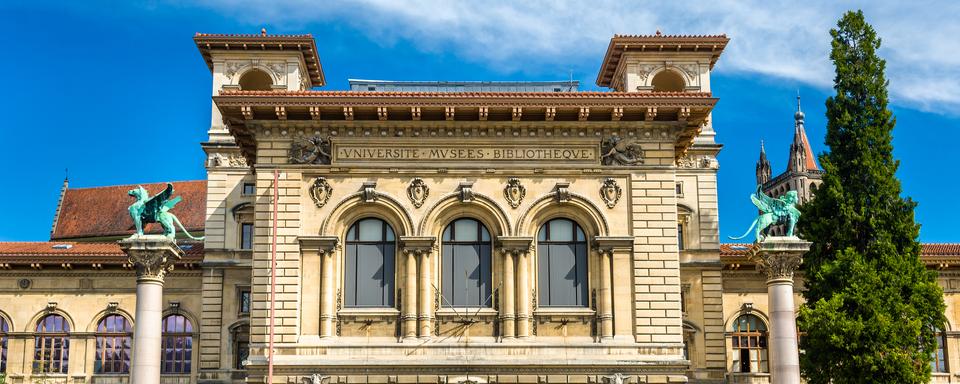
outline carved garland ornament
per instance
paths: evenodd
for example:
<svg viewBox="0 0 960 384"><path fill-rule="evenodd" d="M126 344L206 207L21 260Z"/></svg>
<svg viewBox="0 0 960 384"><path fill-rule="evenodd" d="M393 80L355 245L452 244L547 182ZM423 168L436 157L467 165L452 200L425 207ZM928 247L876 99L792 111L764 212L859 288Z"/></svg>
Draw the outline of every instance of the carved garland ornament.
<svg viewBox="0 0 960 384"><path fill-rule="evenodd" d="M329 200L332 193L332 189L325 177L317 177L309 191L310 195L318 208L323 207Z"/></svg>
<svg viewBox="0 0 960 384"><path fill-rule="evenodd" d="M518 178L509 178L503 192L505 198L512 208L517 208L520 204L525 196L526 190Z"/></svg>
<svg viewBox="0 0 960 384"><path fill-rule="evenodd" d="M407 189L407 194L411 202L415 208L420 208L424 203L426 199L429 195L429 188L421 178L414 178L410 183Z"/></svg>
<svg viewBox="0 0 960 384"><path fill-rule="evenodd" d="M622 191L621 187L617 184L615 179L611 178L605 178L600 189L600 195L602 199L606 204L607 207L611 209L615 207L622 195Z"/></svg>

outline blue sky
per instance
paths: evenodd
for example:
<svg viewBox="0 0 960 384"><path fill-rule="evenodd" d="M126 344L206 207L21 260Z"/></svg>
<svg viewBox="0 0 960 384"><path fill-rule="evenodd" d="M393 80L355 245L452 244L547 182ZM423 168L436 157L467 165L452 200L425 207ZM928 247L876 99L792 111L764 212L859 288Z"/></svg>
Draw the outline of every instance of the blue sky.
<svg viewBox="0 0 960 384"><path fill-rule="evenodd" d="M659 29L672 34L727 34L732 40L715 69L712 80L713 93L721 99L713 113L718 142L725 145L719 160L721 236L740 235L755 214L746 197L754 187L754 166L762 138L776 174L785 169L792 132L796 91L802 93L808 133L816 154L824 151L824 99L831 94L832 68L827 58L830 28L845 9L862 7L884 40L894 111L898 120L894 142L905 194L918 201L917 220L922 224L921 241L960 242L952 230L956 210L949 195L958 184L958 163L949 148L959 137L960 109L960 28L951 17L960 14L960 5L952 2L930 2L923 7L889 2L843 2L818 5L771 2L714 1L709 3L592 1L589 6L560 1L526 3L368 0L356 2L164 1L134 2L5 2L0 5L2 23L0 73L6 74L0 97L0 163L5 171L0 183L3 218L0 222L0 241L47 240L65 170L69 169L71 187L199 179L205 177L201 147L210 118L210 74L191 41L193 33L257 33L263 26L271 33L311 33L315 36L328 83L324 89L346 89L348 78L411 80L558 80L573 75L585 90L597 89L593 82L611 34L646 34Z"/></svg>

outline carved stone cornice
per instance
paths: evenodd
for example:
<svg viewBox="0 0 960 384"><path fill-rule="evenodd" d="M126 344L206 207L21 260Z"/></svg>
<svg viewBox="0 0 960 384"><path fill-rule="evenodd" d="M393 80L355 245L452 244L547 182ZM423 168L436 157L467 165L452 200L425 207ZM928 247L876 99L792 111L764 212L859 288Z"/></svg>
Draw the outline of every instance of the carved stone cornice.
<svg viewBox="0 0 960 384"><path fill-rule="evenodd" d="M129 262L135 268L137 275L137 281L156 281L162 283L165 275L174 269L174 264L182 258L185 252L176 245L176 241L161 235L137 235L118 241L119 245L128 258Z"/></svg>
<svg viewBox="0 0 960 384"><path fill-rule="evenodd" d="M596 249L601 252L606 252L627 251L632 250L634 238L629 236L595 236L593 244Z"/></svg>
<svg viewBox="0 0 960 384"><path fill-rule="evenodd" d="M435 250L436 238L431 236L400 236L399 239L401 250L405 253L412 253L416 255L429 254Z"/></svg>
<svg viewBox="0 0 960 384"><path fill-rule="evenodd" d="M499 248L501 252L511 252L515 254L523 254L528 252L532 249L533 243L533 237L521 236L500 236L496 239Z"/></svg>
<svg viewBox="0 0 960 384"><path fill-rule="evenodd" d="M335 251L339 247L340 243L339 238L335 236L298 236L298 239L300 246L302 252L316 252L321 255Z"/></svg>

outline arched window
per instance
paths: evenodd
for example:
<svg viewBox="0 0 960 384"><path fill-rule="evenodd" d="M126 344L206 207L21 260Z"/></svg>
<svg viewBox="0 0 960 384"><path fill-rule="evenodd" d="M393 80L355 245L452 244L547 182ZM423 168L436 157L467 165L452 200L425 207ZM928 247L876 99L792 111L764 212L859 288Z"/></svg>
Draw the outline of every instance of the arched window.
<svg viewBox="0 0 960 384"><path fill-rule="evenodd" d="M452 221L445 229L442 236L442 294L447 304L456 307L467 307L490 306L491 286L491 255L492 247L490 234L483 224L473 218L463 218Z"/></svg>
<svg viewBox="0 0 960 384"><path fill-rule="evenodd" d="M234 350L234 369L238 369L241 370L246 369L243 364L245 360L247 360L249 356L249 326L245 324L233 329L232 334Z"/></svg>
<svg viewBox="0 0 960 384"><path fill-rule="evenodd" d="M583 231L577 223L570 219L552 219L540 227L537 248L539 282L539 299L538 304L542 306L577 307L585 307L589 305L587 277L587 242Z"/></svg>
<svg viewBox="0 0 960 384"><path fill-rule="evenodd" d="M192 352L192 338L193 328L191 323L185 316L175 314L164 317L162 321L162 340L161 373L166 374L188 374L191 372Z"/></svg>
<svg viewBox="0 0 960 384"><path fill-rule="evenodd" d="M387 223L382 220L374 218L368 218L357 221L348 229L346 240L345 291L345 307L393 307L394 303L395 272L395 257L396 243L394 231Z"/></svg>
<svg viewBox="0 0 960 384"><path fill-rule="evenodd" d="M948 373L946 362L947 361L945 352L946 342L945 333L939 329L934 329L937 346L936 350L932 353L931 368L932 372L937 373Z"/></svg>
<svg viewBox="0 0 960 384"><path fill-rule="evenodd" d="M131 343L131 336L132 328L127 318L115 314L106 316L98 323L96 334L96 344L95 373L101 374L110 373L129 373L130 369Z"/></svg>
<svg viewBox="0 0 960 384"><path fill-rule="evenodd" d="M677 73L671 70L663 70L654 76L651 82L654 91L671 91L678 92L683 91L685 87L685 83L682 77Z"/></svg>
<svg viewBox="0 0 960 384"><path fill-rule="evenodd" d="M0 317L0 373L5 373L6 371L7 353L8 341L9 325L4 317Z"/></svg>
<svg viewBox="0 0 960 384"><path fill-rule="evenodd" d="M63 316L55 314L50 314L43 317L38 323L36 328L35 345L35 351L33 367L33 371L39 373L68 373L69 349L69 336L70 328L68 323Z"/></svg>
<svg viewBox="0 0 960 384"><path fill-rule="evenodd" d="M242 75L238 83L241 90L270 90L273 83L272 79L269 74L261 70L256 69L252 69Z"/></svg>
<svg viewBox="0 0 960 384"><path fill-rule="evenodd" d="M767 327L757 316L748 314L738 317L733 325L732 343L733 349L733 368L734 372L768 372Z"/></svg>

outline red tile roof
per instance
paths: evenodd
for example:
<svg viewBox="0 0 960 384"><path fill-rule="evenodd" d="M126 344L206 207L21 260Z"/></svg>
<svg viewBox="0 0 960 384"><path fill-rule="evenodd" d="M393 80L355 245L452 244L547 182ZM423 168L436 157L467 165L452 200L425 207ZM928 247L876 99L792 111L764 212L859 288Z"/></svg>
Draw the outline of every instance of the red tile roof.
<svg viewBox="0 0 960 384"><path fill-rule="evenodd" d="M0 263L7 264L50 264L73 263L82 264L86 263L95 264L126 264L128 259L117 243L90 243L63 241L51 241L49 242L0 242ZM182 263L194 263L202 260L204 250L202 242L181 242L180 246L185 253Z"/></svg>
<svg viewBox="0 0 960 384"><path fill-rule="evenodd" d="M59 213L51 233L51 240L77 239L122 236L131 235L135 230L127 209L134 199L126 193L137 185L118 185L102 187L66 189L61 199ZM174 182L174 196L182 196L183 200L173 210L186 229L195 235L204 231L206 203L206 180ZM153 195L165 188L165 183L142 184ZM162 233L160 224L152 223L143 228L145 233Z"/></svg>
<svg viewBox="0 0 960 384"><path fill-rule="evenodd" d="M960 243L922 243L921 257L932 258L947 256L955 256L960 257ZM747 250L753 245L746 243L728 243L720 245L720 258L727 257L747 256Z"/></svg>

